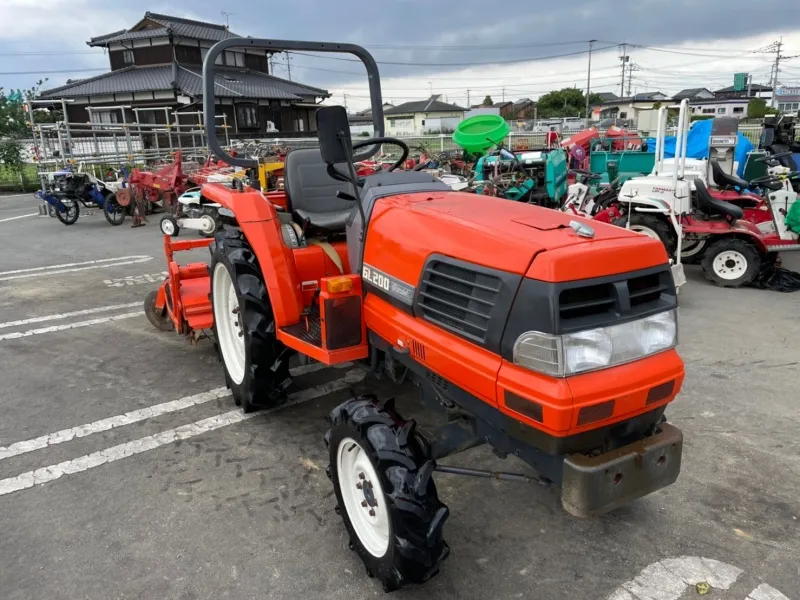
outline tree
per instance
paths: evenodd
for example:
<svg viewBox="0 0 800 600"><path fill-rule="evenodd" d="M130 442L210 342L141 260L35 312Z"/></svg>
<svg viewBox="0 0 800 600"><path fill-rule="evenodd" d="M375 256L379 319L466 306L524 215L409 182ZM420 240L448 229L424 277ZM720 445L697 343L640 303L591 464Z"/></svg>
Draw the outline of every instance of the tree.
<svg viewBox="0 0 800 600"><path fill-rule="evenodd" d="M586 98L583 92L576 88L562 88L564 89L550 92L540 97L537 103L539 118L567 117L585 116ZM589 99L602 101L597 94L592 94Z"/></svg>
<svg viewBox="0 0 800 600"><path fill-rule="evenodd" d="M11 89L7 94L4 88L0 87L0 137L24 137L29 135L29 128L26 122L26 117L23 110L23 100L31 100L36 98L40 93L41 85L48 80L39 80L32 88L26 89Z"/></svg>
<svg viewBox="0 0 800 600"><path fill-rule="evenodd" d="M23 164L23 148L19 141L15 139L5 139L0 142L0 162L12 171L19 171Z"/></svg>
<svg viewBox="0 0 800 600"><path fill-rule="evenodd" d="M491 107L494 103L490 95L486 95L482 103L482 106L487 107Z"/></svg>
<svg viewBox="0 0 800 600"><path fill-rule="evenodd" d="M748 102L747 109L747 118L751 118L758 119L763 117L768 114L777 114L780 112L775 109L767 106L765 99L759 98L753 98Z"/></svg>

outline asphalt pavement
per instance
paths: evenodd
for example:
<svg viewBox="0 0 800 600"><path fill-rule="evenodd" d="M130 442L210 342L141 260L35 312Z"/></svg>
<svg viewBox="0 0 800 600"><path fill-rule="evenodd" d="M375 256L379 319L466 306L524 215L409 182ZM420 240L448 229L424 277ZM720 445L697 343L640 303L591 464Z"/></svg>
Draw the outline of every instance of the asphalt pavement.
<svg viewBox="0 0 800 600"><path fill-rule="evenodd" d="M37 214L37 202L30 196L0 197L0 597L4 600L53 599L358 599L384 596L347 544L344 526L334 511L333 487L323 472L328 459L322 439L329 410L354 392L396 396L401 414L426 418L413 387L396 387L367 377L357 365L323 369L317 364L294 366L296 388L287 407L243 418L224 388L223 371L209 339L192 346L176 334L156 331L142 315L142 299L157 286L166 267L156 216L143 228L110 227L99 210L85 211L73 227ZM800 295L752 289L723 290L705 281L697 267L687 267L689 281L680 295L680 351L688 370L683 390L666 414L685 434L683 470L676 484L611 514L586 521L569 516L560 506L557 493L543 486L436 475L439 495L452 511L444 532L452 551L440 574L424 586L402 589L394 598L674 600L698 596L710 584L709 598L765 600L800 599L800 457L798 395L800 352ZM527 472L523 464L479 448L446 460L448 464ZM800 271L800 257L788 256L784 265ZM206 260L205 249L184 260Z"/></svg>

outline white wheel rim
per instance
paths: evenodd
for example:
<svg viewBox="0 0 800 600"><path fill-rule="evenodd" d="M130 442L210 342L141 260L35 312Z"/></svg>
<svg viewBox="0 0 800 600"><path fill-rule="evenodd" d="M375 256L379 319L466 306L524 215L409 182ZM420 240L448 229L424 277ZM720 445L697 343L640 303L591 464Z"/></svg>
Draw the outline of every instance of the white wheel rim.
<svg viewBox="0 0 800 600"><path fill-rule="evenodd" d="M217 336L224 362L229 375L235 384L241 384L244 378L245 368L245 344L239 309L239 305L235 290L228 270L222 263L218 263L214 270L213 277L212 296Z"/></svg>
<svg viewBox="0 0 800 600"><path fill-rule="evenodd" d="M389 546L390 528L385 498L378 476L367 454L361 446L351 438L344 438L339 444L337 451L337 475L343 501L350 521L360 541L369 553L380 559L387 551Z"/></svg>
<svg viewBox="0 0 800 600"><path fill-rule="evenodd" d="M208 216L209 215L205 215L200 218L203 220L204 224L203 232L209 234L214 232L215 227L215 223L212 217Z"/></svg>
<svg viewBox="0 0 800 600"><path fill-rule="evenodd" d="M171 236L174 234L175 230L174 225L171 220L167 219L163 219L161 222L161 229L164 234Z"/></svg>
<svg viewBox="0 0 800 600"><path fill-rule="evenodd" d="M660 241L661 239L655 230L645 226L641 225L631 225L630 230L644 235L652 239Z"/></svg>
<svg viewBox="0 0 800 600"><path fill-rule="evenodd" d="M688 258L694 256L698 254L705 248L706 242L705 240L696 240L698 241L687 243L689 244L684 245L681 254L682 258Z"/></svg>
<svg viewBox="0 0 800 600"><path fill-rule="evenodd" d="M744 275L747 270L748 265L746 257L741 253L737 251L727 250L716 255L713 261L713 269L715 274L721 278L728 281L737 279Z"/></svg>

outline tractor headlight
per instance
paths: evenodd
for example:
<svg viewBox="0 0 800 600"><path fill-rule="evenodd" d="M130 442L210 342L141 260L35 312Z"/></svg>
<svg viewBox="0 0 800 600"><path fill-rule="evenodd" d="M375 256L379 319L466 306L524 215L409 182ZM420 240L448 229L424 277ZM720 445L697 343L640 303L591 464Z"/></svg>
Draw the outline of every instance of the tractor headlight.
<svg viewBox="0 0 800 600"><path fill-rule="evenodd" d="M519 337L514 345L513 356L515 363L533 370L561 377L614 366L642 358L673 347L677 344L677 311L673 309L652 316L621 324L557 336L538 332L526 332Z"/></svg>

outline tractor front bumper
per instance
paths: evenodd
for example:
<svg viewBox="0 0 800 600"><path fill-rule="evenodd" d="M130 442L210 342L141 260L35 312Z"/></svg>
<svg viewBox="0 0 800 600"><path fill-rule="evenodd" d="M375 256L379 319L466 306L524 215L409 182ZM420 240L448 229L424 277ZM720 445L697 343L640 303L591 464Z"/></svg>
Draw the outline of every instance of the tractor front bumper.
<svg viewBox="0 0 800 600"><path fill-rule="evenodd" d="M567 456L563 463L562 504L566 511L575 516L584 517L599 515L626 504L675 482L680 471L683 438L682 431L664 422L656 434L606 453L595 456L576 454Z"/></svg>

